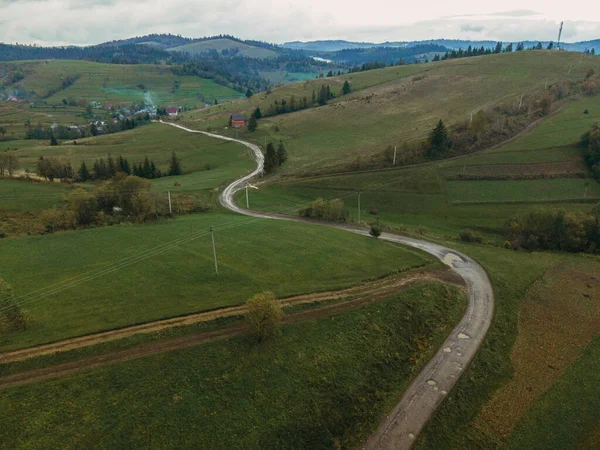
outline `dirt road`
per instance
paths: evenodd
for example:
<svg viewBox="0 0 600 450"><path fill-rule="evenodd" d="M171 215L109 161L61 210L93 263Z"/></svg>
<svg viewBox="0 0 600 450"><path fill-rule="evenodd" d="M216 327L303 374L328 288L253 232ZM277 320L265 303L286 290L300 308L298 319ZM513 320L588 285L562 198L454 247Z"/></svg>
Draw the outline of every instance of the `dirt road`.
<svg viewBox="0 0 600 450"><path fill-rule="evenodd" d="M465 282L468 293L468 307L464 316L432 359L417 376L405 392L401 400L382 422L376 432L365 444L364 449L405 449L411 447L416 437L444 398L453 387L468 364L474 357L484 339L493 317L494 309L494 300L492 287L486 272L477 262L465 255L447 247L426 241L383 232L381 239L419 249L433 255L452 268ZM264 164L264 157L259 147L245 141L189 129L180 125L167 123L188 132L204 134L211 137L239 143L249 148L254 152L258 167L250 174L230 184L223 192L220 197L221 204L232 211L245 215L259 218L305 222L332 227L369 237L368 229L357 226L316 222L297 217L287 216L244 209L235 204L233 198L235 193L244 188L248 181L262 173Z"/></svg>

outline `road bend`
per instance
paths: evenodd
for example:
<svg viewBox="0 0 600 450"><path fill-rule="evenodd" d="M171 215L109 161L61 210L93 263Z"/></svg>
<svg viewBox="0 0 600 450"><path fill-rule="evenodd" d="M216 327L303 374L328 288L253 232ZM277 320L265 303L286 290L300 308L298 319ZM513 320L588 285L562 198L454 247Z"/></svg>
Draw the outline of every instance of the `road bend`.
<svg viewBox="0 0 600 450"><path fill-rule="evenodd" d="M467 289L468 303L466 313L444 342L440 349L415 378L406 390L399 402L388 415L384 417L377 430L364 445L364 449L409 449L422 429L443 400L448 394L477 352L493 319L494 301L492 286L484 269L473 259L453 249L420 239L416 239L389 233L382 233L380 239L419 249L436 257L463 278ZM188 132L201 134L218 139L240 143L253 151L257 164L255 171L229 184L221 194L219 200L224 207L237 213L258 218L312 223L339 229L369 237L369 230L358 226L317 222L303 218L244 209L234 203L234 194L244 188L249 181L263 172L264 158L261 150L257 145L240 140L202 131L192 130L177 124L162 122Z"/></svg>

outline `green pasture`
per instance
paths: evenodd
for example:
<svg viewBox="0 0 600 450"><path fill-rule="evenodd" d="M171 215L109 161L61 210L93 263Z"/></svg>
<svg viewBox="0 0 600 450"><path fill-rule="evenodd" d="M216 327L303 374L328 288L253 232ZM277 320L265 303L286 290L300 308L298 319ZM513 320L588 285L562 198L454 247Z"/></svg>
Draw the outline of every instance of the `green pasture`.
<svg viewBox="0 0 600 450"><path fill-rule="evenodd" d="M0 240L0 265L4 277L12 286L31 318L31 325L26 332L10 335L3 349L21 347L172 316L242 303L255 292L271 290L280 296L344 287L375 277L431 263L432 259L420 253L387 243L317 226L247 218L229 213L215 213L179 217L175 220L165 220L152 224L115 226L37 236ZM215 227L220 276L215 274L209 229ZM58 285L70 287L53 293L51 286Z"/></svg>
<svg viewBox="0 0 600 450"><path fill-rule="evenodd" d="M359 447L398 399L412 378L438 347L463 313L467 300L459 290L435 283L419 283L396 295L356 310L284 327L281 337L259 344L245 336L205 344L89 371L67 378L4 390L0 402L0 448L105 447L109 448L154 447L246 449L287 447L300 448Z"/></svg>
<svg viewBox="0 0 600 450"><path fill-rule="evenodd" d="M41 210L53 207L60 203L63 194L71 190L69 185L58 183L45 183L29 182L21 180L13 180L6 178L0 178L0 211L34 211Z"/></svg>

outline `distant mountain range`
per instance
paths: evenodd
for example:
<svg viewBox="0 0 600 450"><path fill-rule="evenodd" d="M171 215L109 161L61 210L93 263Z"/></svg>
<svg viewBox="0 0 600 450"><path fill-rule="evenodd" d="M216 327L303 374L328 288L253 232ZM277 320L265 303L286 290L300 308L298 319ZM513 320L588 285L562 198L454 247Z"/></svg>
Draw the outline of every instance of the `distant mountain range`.
<svg viewBox="0 0 600 450"><path fill-rule="evenodd" d="M484 48L494 47L498 41L485 40L481 41L446 39L432 39L434 40L382 42L384 43L354 42L342 40L322 40L303 42L299 41L287 42L281 45L285 48L310 52L336 52L347 49L364 49L384 47L413 47L423 45L436 45L445 47L451 49L466 49L470 46L479 48L483 46ZM561 48L566 50L582 52L594 48L598 54L600 51L600 39L589 41L585 41L570 43L561 43ZM547 47L550 41L522 41L526 48L530 48L541 42L544 47ZM515 47L519 42L513 42ZM506 42L503 44L508 44L511 42Z"/></svg>

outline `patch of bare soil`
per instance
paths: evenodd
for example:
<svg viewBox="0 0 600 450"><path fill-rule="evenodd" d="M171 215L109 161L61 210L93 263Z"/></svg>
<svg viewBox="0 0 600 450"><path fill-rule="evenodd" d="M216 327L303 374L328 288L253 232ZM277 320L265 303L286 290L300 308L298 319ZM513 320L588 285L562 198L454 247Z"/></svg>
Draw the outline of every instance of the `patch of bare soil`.
<svg viewBox="0 0 600 450"><path fill-rule="evenodd" d="M315 319L362 307L366 304L383 299L399 292L413 283L423 281L435 281L462 286L464 281L452 271L440 271L418 272L386 278L349 289L296 296L281 300L284 306L328 301L349 298L345 301L286 315L283 322L289 324ZM0 378L0 389L13 386L27 384L51 378L69 375L84 370L184 348L215 340L239 335L246 331L246 325L237 325L232 327L175 338L146 343L130 348L111 351L106 354L88 357L48 367L26 371ZM189 325L222 317L239 316L245 312L245 306L239 306L214 311L159 321L104 333L76 338L42 346L0 354L0 363L4 364L55 353L72 350L118 339L140 333L150 333L177 326Z"/></svg>
<svg viewBox="0 0 600 450"><path fill-rule="evenodd" d="M517 341L512 352L511 358L515 372L513 379L496 392L489 402L481 409L474 425L483 432L499 440L506 439L520 418L539 397L546 392L568 367L574 363L593 337L600 334L600 265L588 262L583 264L568 263L557 266L549 270L543 277L532 285L521 305L519 316L519 332Z"/></svg>

